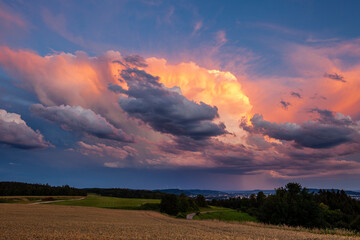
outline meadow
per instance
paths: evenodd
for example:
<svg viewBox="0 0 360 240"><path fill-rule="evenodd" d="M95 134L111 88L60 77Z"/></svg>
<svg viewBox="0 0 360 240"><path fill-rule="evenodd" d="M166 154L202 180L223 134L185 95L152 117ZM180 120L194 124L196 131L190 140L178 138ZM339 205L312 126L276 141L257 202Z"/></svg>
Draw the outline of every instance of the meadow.
<svg viewBox="0 0 360 240"><path fill-rule="evenodd" d="M121 209L134 210L150 210L157 209L160 203L160 199L147 199L125 198L121 198L107 197L95 195L88 195L87 197L81 200L65 201L61 202L47 203L50 204L60 205L75 206L95 207L100 208Z"/></svg>
<svg viewBox="0 0 360 240"><path fill-rule="evenodd" d="M45 201L56 201L60 200L79 199L85 197L83 196L0 196L0 203L17 203L26 204L33 203L37 203Z"/></svg>
<svg viewBox="0 0 360 240"><path fill-rule="evenodd" d="M24 204L0 204L0 239L27 239L31 240L36 239L113 239L263 239L261 240L274 239L282 240L289 239L299 240L322 239L326 240L345 239L360 239L360 237L323 234L319 234L303 231L302 229L284 228L271 226L255 223L234 223L214 221L205 221L178 219L164 215L154 211L138 211L72 206L65 206L49 204L40 204L36 205Z"/></svg>

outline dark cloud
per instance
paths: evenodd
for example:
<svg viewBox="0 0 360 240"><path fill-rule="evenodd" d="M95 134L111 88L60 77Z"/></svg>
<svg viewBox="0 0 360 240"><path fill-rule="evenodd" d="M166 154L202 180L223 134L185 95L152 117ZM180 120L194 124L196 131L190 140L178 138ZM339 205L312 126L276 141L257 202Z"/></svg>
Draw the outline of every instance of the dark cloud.
<svg viewBox="0 0 360 240"><path fill-rule="evenodd" d="M288 106L292 105L290 104L292 103L281 100L280 103L283 109L287 110L288 108Z"/></svg>
<svg viewBox="0 0 360 240"><path fill-rule="evenodd" d="M135 66L140 67L146 67L148 66L145 60L142 56L138 55L128 55L124 57L124 60L128 63Z"/></svg>
<svg viewBox="0 0 360 240"><path fill-rule="evenodd" d="M319 95L316 93L315 92L314 96L311 97L311 99L316 99L327 100L327 98L323 96Z"/></svg>
<svg viewBox="0 0 360 240"><path fill-rule="evenodd" d="M69 130L84 133L95 136L99 138L114 140L122 142L131 142L134 140L126 134L123 130L116 128L100 115L96 114L96 113L89 109L85 109L80 106L72 106L64 105L58 106L46 107L40 104L35 104L30 106L31 111L37 116L58 124L65 130Z"/></svg>
<svg viewBox="0 0 360 240"><path fill-rule="evenodd" d="M324 77L338 81L344 82L345 83L346 81L342 75L336 73L332 74L325 73L324 76Z"/></svg>
<svg viewBox="0 0 360 240"><path fill-rule="evenodd" d="M324 148L330 148L345 143L356 142L360 134L351 127L347 120L336 119L333 115L333 119L326 111L315 110L320 113L320 118L316 121L308 121L299 125L295 123L274 123L264 120L262 115L256 114L251 118L252 127L248 125L243 121L240 126L245 130L251 133L266 135L272 138L279 139L277 140L294 141L299 146L317 149ZM343 126L339 123L343 121Z"/></svg>
<svg viewBox="0 0 360 240"><path fill-rule="evenodd" d="M0 143L5 144L12 147L24 149L40 149L49 147L51 144L44 140L43 136L38 130L36 131L32 130L29 126L27 126L26 122L22 120L19 114L12 113L8 113L7 111L0 109Z"/></svg>
<svg viewBox="0 0 360 240"><path fill-rule="evenodd" d="M169 89L159 83L159 78L151 75L141 70L135 69L122 70L121 76L128 86L128 90L123 89L120 85L110 85L109 89L115 92L125 94L129 97L120 96L119 103L122 109L132 117L138 118L147 123L154 129L161 132L171 134L175 136L186 136L196 140L206 139L207 138L220 135L227 133L224 123L216 124L211 121L218 117L218 111L216 107L212 107L202 102L198 103L186 99L181 93L179 88L175 88Z"/></svg>
<svg viewBox="0 0 360 240"><path fill-rule="evenodd" d="M290 92L291 96L296 97L300 99L302 98L301 94L297 92L291 92L291 94Z"/></svg>
<svg viewBox="0 0 360 240"><path fill-rule="evenodd" d="M355 124L349 116L344 116L343 114L339 113L335 113L331 111L327 110L322 110L317 108L313 108L315 109L310 110L310 112L319 114L319 118L315 120L323 124L337 125L342 126L346 126L353 125Z"/></svg>

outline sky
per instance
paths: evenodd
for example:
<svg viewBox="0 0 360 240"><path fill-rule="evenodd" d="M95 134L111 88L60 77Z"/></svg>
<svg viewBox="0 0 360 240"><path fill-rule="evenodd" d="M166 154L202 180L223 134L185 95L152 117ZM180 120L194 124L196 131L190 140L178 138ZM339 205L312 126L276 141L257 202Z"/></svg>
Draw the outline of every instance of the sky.
<svg viewBox="0 0 360 240"><path fill-rule="evenodd" d="M165 188L231 190L272 189L290 182L300 182L304 187L360 190L360 32L359 1L280 1L159 1L155 0L129 1L46 1L0 0L0 181L16 181L80 187L115 187L145 189L161 189Z"/></svg>

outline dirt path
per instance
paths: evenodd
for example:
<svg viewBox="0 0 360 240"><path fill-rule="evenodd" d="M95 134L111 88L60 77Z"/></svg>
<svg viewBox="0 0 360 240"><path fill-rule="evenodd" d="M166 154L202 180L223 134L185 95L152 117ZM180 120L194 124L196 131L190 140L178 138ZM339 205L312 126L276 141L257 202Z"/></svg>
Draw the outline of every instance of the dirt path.
<svg viewBox="0 0 360 240"><path fill-rule="evenodd" d="M197 214L195 213L189 213L191 214L187 214L186 219L191 220L193 220L193 217ZM205 211L199 213L201 214L213 212L219 212L216 210L212 211Z"/></svg>
<svg viewBox="0 0 360 240"><path fill-rule="evenodd" d="M32 205L43 204L57 202L69 201L82 200L86 198L87 197L82 197L84 198L70 199L61 200L47 201L37 202L33 203L29 203L28 205Z"/></svg>

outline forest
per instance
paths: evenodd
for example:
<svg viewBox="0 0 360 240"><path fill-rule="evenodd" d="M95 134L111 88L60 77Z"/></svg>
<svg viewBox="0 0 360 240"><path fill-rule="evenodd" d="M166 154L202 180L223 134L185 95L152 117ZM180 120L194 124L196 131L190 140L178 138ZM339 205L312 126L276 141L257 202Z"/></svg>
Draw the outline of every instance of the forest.
<svg viewBox="0 0 360 240"><path fill-rule="evenodd" d="M232 198L220 200L214 199L208 203L214 206L220 206L239 210L248 213L264 223L273 224L284 224L290 226L301 226L309 228L340 228L351 229L356 231L360 231L360 201L353 199L346 194L343 190L339 191L331 190L321 190L317 193L310 193L307 189L302 187L299 183L289 183L284 187L277 188L274 195L265 196L261 190L257 195L253 194L248 198Z"/></svg>
<svg viewBox="0 0 360 240"><path fill-rule="evenodd" d="M17 182L0 182L0 196L87 196L87 191L83 189L78 189L67 185L61 186L51 186L47 184L33 184Z"/></svg>

